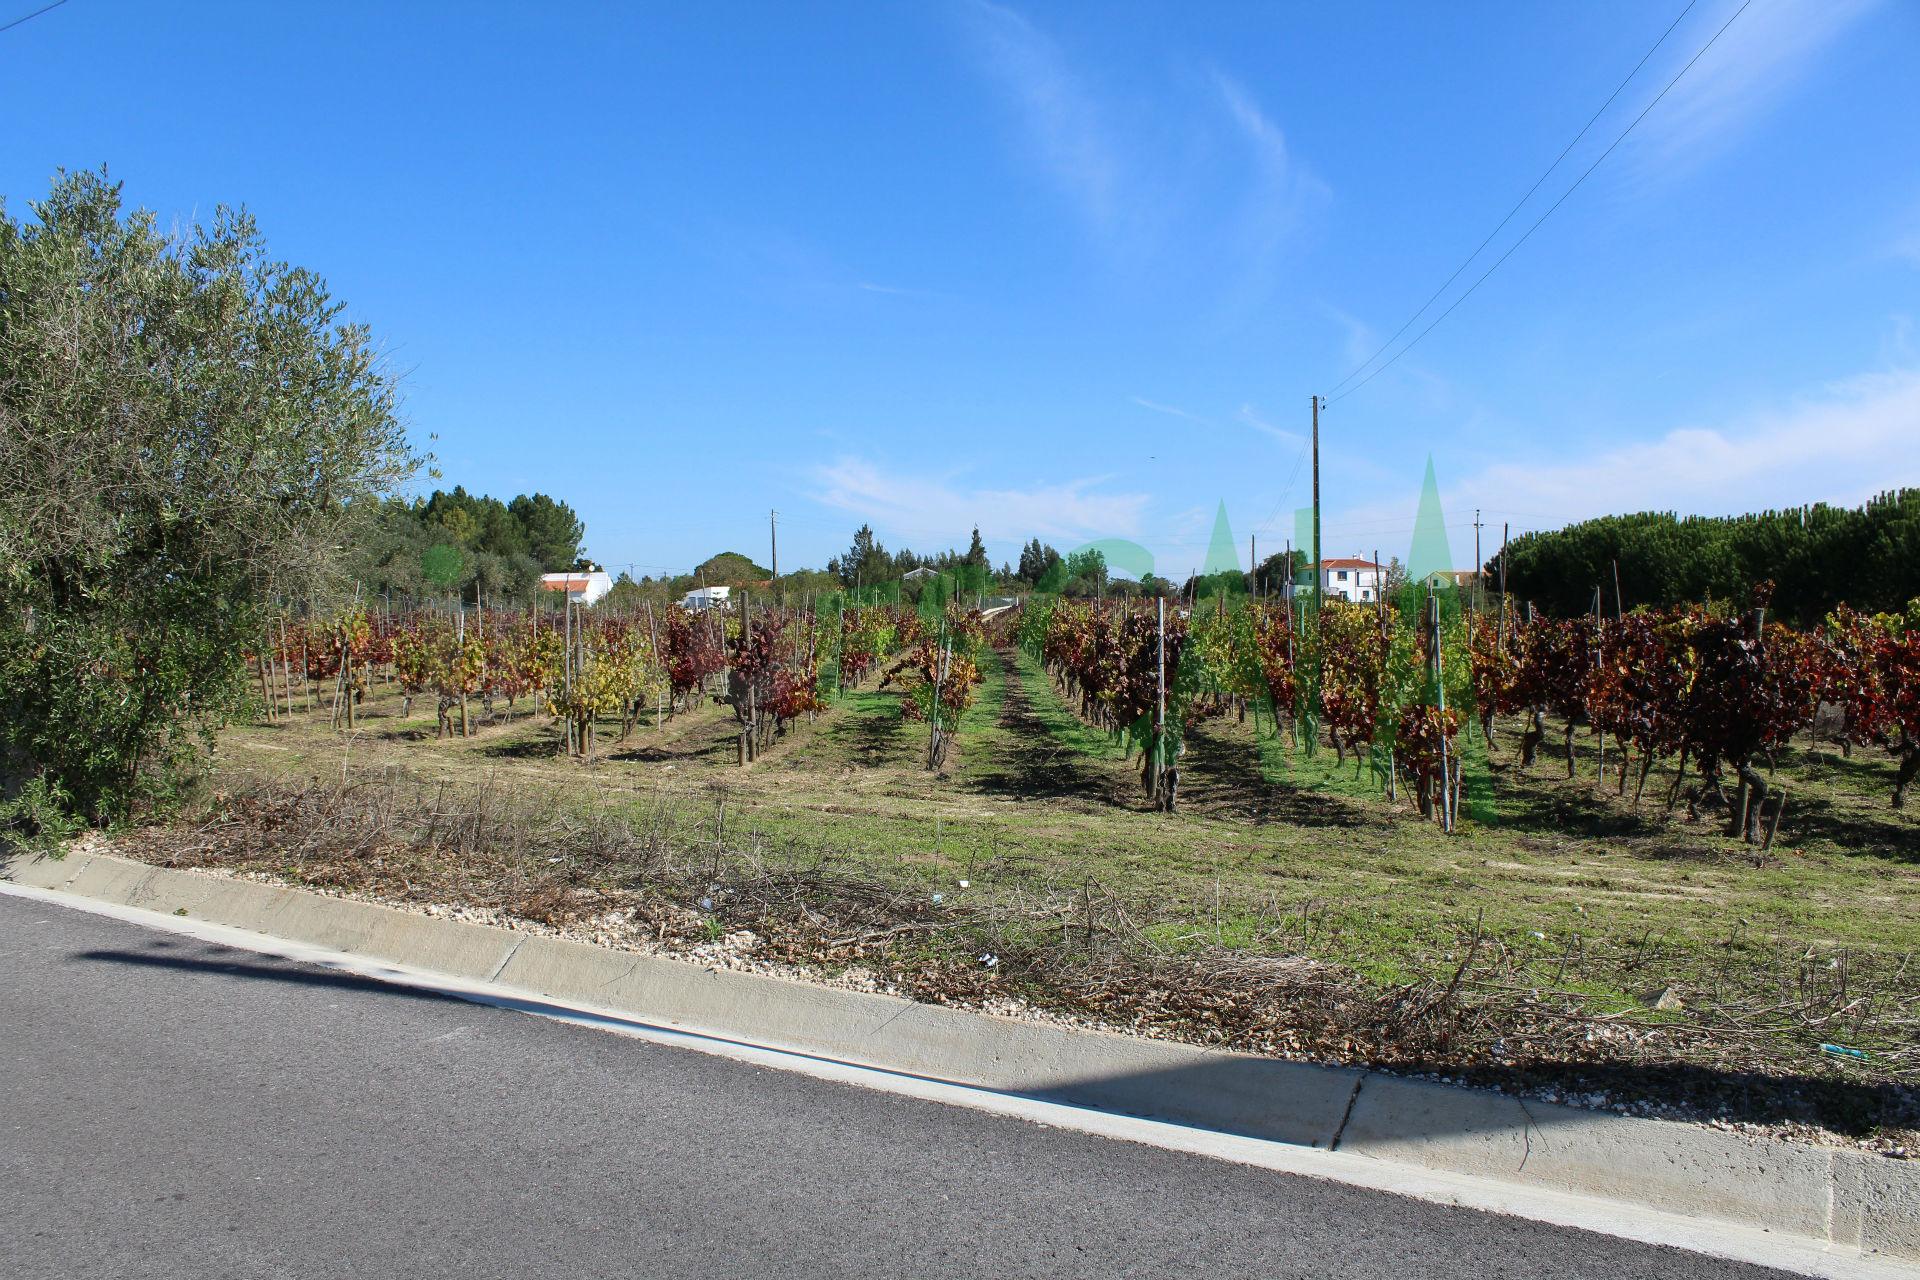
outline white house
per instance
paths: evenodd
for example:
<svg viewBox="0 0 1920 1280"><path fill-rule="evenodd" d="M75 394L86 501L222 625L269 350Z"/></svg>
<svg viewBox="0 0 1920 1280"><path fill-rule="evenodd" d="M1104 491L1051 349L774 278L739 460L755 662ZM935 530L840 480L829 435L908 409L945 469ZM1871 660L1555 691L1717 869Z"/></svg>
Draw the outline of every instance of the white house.
<svg viewBox="0 0 1920 1280"><path fill-rule="evenodd" d="M700 612L716 608L723 608L727 605L731 587L723 585L718 586L702 587L687 591L682 601L683 607L691 611Z"/></svg>
<svg viewBox="0 0 1920 1280"><path fill-rule="evenodd" d="M1385 575L1385 567L1373 561L1360 558L1324 559L1321 563L1321 589L1324 597L1338 596L1353 602L1371 602L1379 598Z"/></svg>
<svg viewBox="0 0 1920 1280"><path fill-rule="evenodd" d="M592 605L610 592L614 583L604 571L595 570L588 572L565 572L544 574L541 579L541 588L548 591L564 592L571 603Z"/></svg>

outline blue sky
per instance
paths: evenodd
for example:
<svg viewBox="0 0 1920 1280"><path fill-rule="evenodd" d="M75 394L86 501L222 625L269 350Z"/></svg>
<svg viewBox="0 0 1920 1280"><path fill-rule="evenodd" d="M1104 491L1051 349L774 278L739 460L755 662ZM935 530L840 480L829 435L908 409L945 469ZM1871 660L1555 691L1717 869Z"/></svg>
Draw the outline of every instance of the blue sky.
<svg viewBox="0 0 1920 1280"><path fill-rule="evenodd" d="M244 201L280 255L322 272L403 372L407 420L451 482L501 496L542 489L577 505L596 558L639 573L681 570L721 548L764 554L767 510L780 509L782 566L819 565L868 520L891 548L961 546L976 521L997 561L1035 533L1062 547L1103 535L1140 540L1176 578L1202 559L1216 506L1277 551L1309 489L1301 455L1309 405L1399 325L1491 229L1683 9L1685 0L1596 4L722 4L689 6L70 3L0 36L0 190L17 216L58 169L107 165L133 201L173 223ZM1407 553L1425 460L1433 455L1461 563L1471 558L1471 511L1527 529L1617 510L1731 511L1865 496L1920 474L1920 8L1900 0L1758 0L1529 242L1418 347L1322 418L1326 553ZM1701 0L1491 251L1495 256L1597 156L1740 4Z"/></svg>

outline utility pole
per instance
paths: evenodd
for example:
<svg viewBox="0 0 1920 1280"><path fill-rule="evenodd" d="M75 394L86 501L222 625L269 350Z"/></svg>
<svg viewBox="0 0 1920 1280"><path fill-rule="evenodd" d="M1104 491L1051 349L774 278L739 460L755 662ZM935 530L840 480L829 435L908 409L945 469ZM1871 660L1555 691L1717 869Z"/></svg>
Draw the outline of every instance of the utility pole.
<svg viewBox="0 0 1920 1280"><path fill-rule="evenodd" d="M1157 600L1157 640L1158 646L1154 734L1152 748L1150 797L1158 802L1165 769L1165 598L1160 596Z"/></svg>
<svg viewBox="0 0 1920 1280"><path fill-rule="evenodd" d="M1284 591L1284 598L1289 617L1289 645L1291 646L1291 636L1294 623L1294 590L1296 579L1296 574L1292 564L1292 551L1290 537L1285 542L1283 560L1286 577L1286 583ZM1288 654L1291 658L1291 647Z"/></svg>
<svg viewBox="0 0 1920 1280"><path fill-rule="evenodd" d="M1312 398L1312 537L1314 622L1317 627L1322 602L1321 501L1319 455L1319 416L1322 398L1315 394Z"/></svg>
<svg viewBox="0 0 1920 1280"><path fill-rule="evenodd" d="M1470 612L1477 612L1477 607L1482 563L1480 533L1482 526L1480 509L1476 509L1474 522L1475 540L1474 574L1470 584L1471 594L1469 600Z"/></svg>
<svg viewBox="0 0 1920 1280"><path fill-rule="evenodd" d="M1499 563L1500 591L1504 599L1507 589L1506 582L1507 550L1510 539L1510 522L1503 522L1503 537Z"/></svg>
<svg viewBox="0 0 1920 1280"><path fill-rule="evenodd" d="M1500 598L1498 621L1498 637L1504 644L1506 621L1508 610L1506 573L1507 563L1507 546L1510 535L1510 522L1503 522L1503 540L1498 562L1498 577Z"/></svg>
<svg viewBox="0 0 1920 1280"><path fill-rule="evenodd" d="M777 601L778 593L777 528L777 511L769 511L771 573Z"/></svg>

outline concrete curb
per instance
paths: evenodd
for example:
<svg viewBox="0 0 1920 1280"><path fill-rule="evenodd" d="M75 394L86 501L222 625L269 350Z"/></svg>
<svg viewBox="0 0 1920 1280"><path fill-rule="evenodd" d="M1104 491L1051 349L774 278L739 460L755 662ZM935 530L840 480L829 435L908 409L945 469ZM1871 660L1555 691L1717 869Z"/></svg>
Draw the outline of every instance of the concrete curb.
<svg viewBox="0 0 1920 1280"><path fill-rule="evenodd" d="M76 854L65 860L18 857L0 871L18 883L118 905L170 913L468 979L495 982L539 996L587 1002L666 1025L887 1070L1265 1139L1756 1227L1870 1255L1920 1261L1920 1164L1667 1122L1623 1117L1361 1071L1310 1065L1029 1022L601 948L261 883L158 868L103 854Z"/></svg>

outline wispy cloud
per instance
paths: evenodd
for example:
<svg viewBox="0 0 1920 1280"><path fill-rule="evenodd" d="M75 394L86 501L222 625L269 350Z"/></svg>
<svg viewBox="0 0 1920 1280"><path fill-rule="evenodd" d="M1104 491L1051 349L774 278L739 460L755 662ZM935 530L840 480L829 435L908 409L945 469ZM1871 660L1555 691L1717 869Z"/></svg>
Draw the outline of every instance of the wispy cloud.
<svg viewBox="0 0 1920 1280"><path fill-rule="evenodd" d="M1914 266L1920 267L1920 224L1895 238L1892 248L1894 256L1904 260Z"/></svg>
<svg viewBox="0 0 1920 1280"><path fill-rule="evenodd" d="M1301 434L1278 426L1267 420L1253 404L1242 404L1233 415L1232 422L1251 429L1260 434L1284 443L1299 444L1304 438ZM1172 417L1214 430L1221 430L1221 424L1206 416L1175 405L1160 402L1136 395L1128 398L1136 406L1158 414Z"/></svg>
<svg viewBox="0 0 1920 1280"><path fill-rule="evenodd" d="M1891 368L1908 368L1920 363L1920 352L1916 352L1914 341L1914 319L1908 314L1894 314L1889 317L1889 327L1880 344L1881 363ZM1916 424L1915 433L1916 439L1920 442L1920 424Z"/></svg>
<svg viewBox="0 0 1920 1280"><path fill-rule="evenodd" d="M1252 404L1243 404L1238 411L1238 419L1257 431L1283 443L1299 444L1305 438L1299 433L1279 427L1264 419Z"/></svg>
<svg viewBox="0 0 1920 1280"><path fill-rule="evenodd" d="M1612 512L1664 510L1703 514L1729 514L1814 501L1857 503L1886 488L1920 483L1920 368L1864 375L1831 385L1784 408L1763 411L1715 425L1679 425L1654 440L1625 445L1572 461L1503 462L1453 488L1452 505L1516 510L1532 516L1535 524L1552 525Z"/></svg>
<svg viewBox="0 0 1920 1280"><path fill-rule="evenodd" d="M1881 4L1883 0L1756 0L1685 76L1637 129L1632 142L1642 180L1683 168L1742 137L1747 130L1786 100L1832 45ZM1737 9L1741 0L1719 0L1682 28L1662 69L1648 79L1649 86L1663 85Z"/></svg>
<svg viewBox="0 0 1920 1280"><path fill-rule="evenodd" d="M1045 538L1076 542L1103 536L1132 536L1138 533L1149 494L1098 492L1107 477L1087 477L1024 488L965 488L952 476L901 474L859 457L847 456L815 471L818 502L857 514L890 535L963 541L976 524L989 538Z"/></svg>
<svg viewBox="0 0 1920 1280"><path fill-rule="evenodd" d="M848 304L860 293L904 298L951 299L952 293L879 281L867 274L868 267L849 262L816 239L781 226L741 222L715 228L713 266L715 275L729 280L758 299L806 308Z"/></svg>
<svg viewBox="0 0 1920 1280"><path fill-rule="evenodd" d="M1150 411L1178 418L1212 428L1215 424L1208 419L1179 407L1154 401L1140 396L1131 396L1131 401L1136 405Z"/></svg>
<svg viewBox="0 0 1920 1280"><path fill-rule="evenodd" d="M1238 215L1240 241L1245 247L1247 276L1262 292L1274 275L1278 252L1293 239L1304 219L1324 206L1332 195L1329 188L1316 174L1293 160L1283 130L1267 115L1250 91L1236 79L1217 70L1212 79L1228 118L1235 127L1248 157L1249 191Z"/></svg>
<svg viewBox="0 0 1920 1280"><path fill-rule="evenodd" d="M1108 223L1115 214L1120 174L1119 154L1096 98L1070 66L1057 45L1020 14L986 0L975 0L967 7L983 54L982 63L1002 88L1022 121L1024 134L1039 164L1067 194L1081 203L1096 223Z"/></svg>
<svg viewBox="0 0 1920 1280"><path fill-rule="evenodd" d="M1786 404L1729 417L1715 424L1676 424L1657 437L1569 456L1566 450L1503 461L1462 477L1449 474L1446 455L1437 455L1443 509L1457 566L1470 565L1474 548L1472 518L1478 508L1487 521L1483 555L1497 544L1501 523L1510 522L1514 532L1556 527L1601 515L1670 510L1682 514L1727 515L1820 502L1855 505L1881 491L1920 483L1920 366L1910 363L1898 369L1840 380ZM1394 496L1334 508L1325 515L1324 542L1340 551L1378 548L1383 555L1407 556L1419 497L1419 459L1410 459ZM1388 478L1380 476L1368 487L1381 493Z"/></svg>
<svg viewBox="0 0 1920 1280"><path fill-rule="evenodd" d="M940 291L889 285L868 281L857 281L854 287L861 291L880 295L913 298L945 298L951 296Z"/></svg>
<svg viewBox="0 0 1920 1280"><path fill-rule="evenodd" d="M1337 322L1343 333L1341 360L1343 371L1357 367L1379 348L1380 333L1371 325L1341 308L1324 303L1322 309Z"/></svg>
<svg viewBox="0 0 1920 1280"><path fill-rule="evenodd" d="M1228 312L1242 310L1271 292L1284 251L1295 241L1307 220L1323 209L1330 194L1326 185L1291 153L1285 133L1244 83L1222 71L1171 66L1160 83L1134 69L1123 88L1104 84L1097 71L1015 10L984 0L971 0L961 9L977 61L1016 121L1019 145L1035 165L1073 203L1109 259L1147 279L1165 279L1169 261L1184 260L1180 275L1218 281Z"/></svg>

